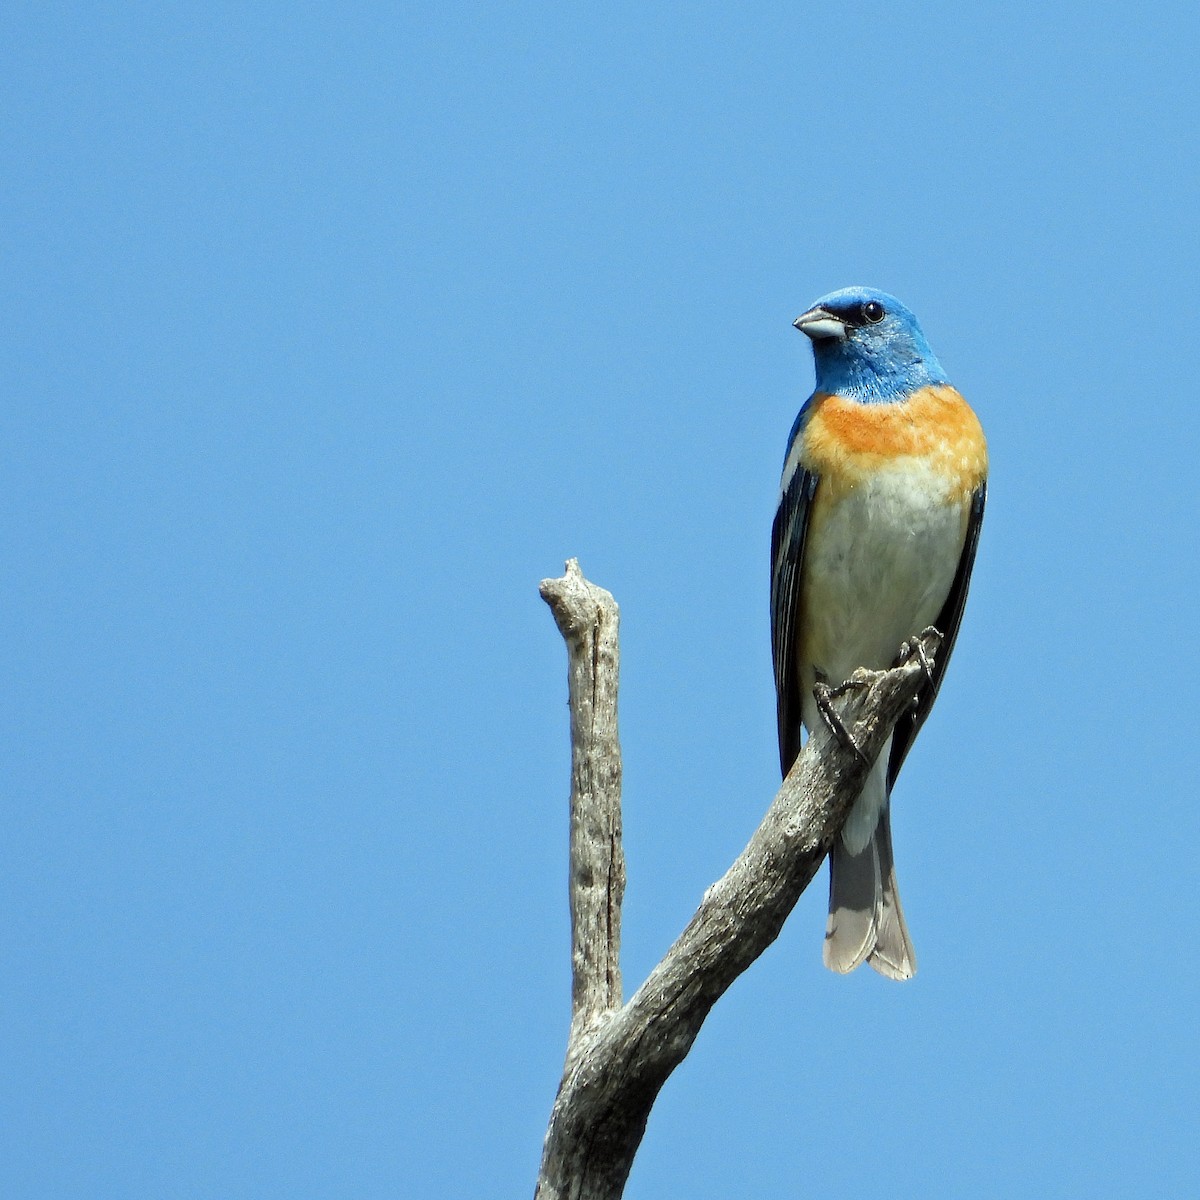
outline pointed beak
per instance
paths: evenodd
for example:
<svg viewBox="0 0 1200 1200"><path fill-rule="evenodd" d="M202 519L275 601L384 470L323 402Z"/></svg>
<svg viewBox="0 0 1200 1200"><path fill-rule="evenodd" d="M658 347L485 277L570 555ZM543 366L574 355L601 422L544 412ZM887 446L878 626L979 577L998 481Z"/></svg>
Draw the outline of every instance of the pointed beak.
<svg viewBox="0 0 1200 1200"><path fill-rule="evenodd" d="M846 323L828 311L818 306L805 312L792 323L795 328L813 340L835 338L841 340L845 340L847 328Z"/></svg>

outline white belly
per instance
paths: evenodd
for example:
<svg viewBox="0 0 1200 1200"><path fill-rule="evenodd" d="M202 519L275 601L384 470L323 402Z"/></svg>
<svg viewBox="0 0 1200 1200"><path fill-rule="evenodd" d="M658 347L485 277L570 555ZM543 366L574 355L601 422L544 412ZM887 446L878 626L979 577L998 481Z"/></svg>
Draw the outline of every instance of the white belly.
<svg viewBox="0 0 1200 1200"><path fill-rule="evenodd" d="M802 603L803 625L799 642L805 714L808 719L812 682L821 676L833 685L842 681L860 666L878 670L891 664L904 641L935 622L948 595L958 565L965 536L967 504L951 500L945 481L919 461L909 458L873 474L868 480L832 499L813 520L805 550Z"/></svg>

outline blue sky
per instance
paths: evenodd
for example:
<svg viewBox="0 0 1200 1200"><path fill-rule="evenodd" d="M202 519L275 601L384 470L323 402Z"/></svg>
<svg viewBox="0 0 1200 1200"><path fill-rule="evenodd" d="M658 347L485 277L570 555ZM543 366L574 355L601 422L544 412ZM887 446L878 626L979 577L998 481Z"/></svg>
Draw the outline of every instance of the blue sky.
<svg viewBox="0 0 1200 1200"><path fill-rule="evenodd" d="M568 1030L565 653L535 586L573 554L623 605L627 985L640 981L747 839L778 784L767 622L767 548L784 439L813 379L809 351L789 322L820 293L854 282L881 286L906 300L989 433L993 480L970 606L943 696L906 767L893 804L899 878L922 970L911 986L822 970L823 875L767 953L724 998L654 1109L629 1197L817 1194L1122 1196L1197 1190L1196 741L1196 328L1200 15L1193 4L864 4L846 6L520 5L9 5L0 21L2 294L3 824L0 836L1 1193L31 1198L511 1196L530 1192Z"/></svg>

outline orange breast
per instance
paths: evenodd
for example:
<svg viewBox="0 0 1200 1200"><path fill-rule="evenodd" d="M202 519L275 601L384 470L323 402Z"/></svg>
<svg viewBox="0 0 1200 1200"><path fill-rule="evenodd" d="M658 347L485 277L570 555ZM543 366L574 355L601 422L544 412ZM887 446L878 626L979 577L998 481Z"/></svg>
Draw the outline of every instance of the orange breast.
<svg viewBox="0 0 1200 1200"><path fill-rule="evenodd" d="M941 385L925 387L907 399L892 403L864 404L826 393L817 393L803 434L804 446L802 461L837 490L851 488L876 471L904 459L916 459L944 479L950 492L963 499L975 490L986 477L988 464L986 442L979 420L960 394L953 387Z"/></svg>

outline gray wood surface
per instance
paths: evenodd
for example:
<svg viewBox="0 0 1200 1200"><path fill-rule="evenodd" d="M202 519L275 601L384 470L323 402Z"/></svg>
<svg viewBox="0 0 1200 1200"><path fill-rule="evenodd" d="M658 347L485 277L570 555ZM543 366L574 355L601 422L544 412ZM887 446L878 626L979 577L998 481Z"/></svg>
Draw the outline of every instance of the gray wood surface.
<svg viewBox="0 0 1200 1200"><path fill-rule="evenodd" d="M621 1196L652 1105L667 1077L688 1053L710 1008L738 976L770 945L827 853L891 729L913 700L926 670L915 645L903 647L896 666L885 672L856 671L857 685L830 701L854 745L822 727L809 739L753 836L724 876L708 888L686 928L626 1004L622 1000L619 955L621 904L625 880L620 804L621 764L617 722L618 668L618 608L611 594L585 580L574 558L561 579L542 581L541 589L567 645L572 750L569 885L572 931L572 1019L564 1072L550 1118L535 1195L540 1200L612 1200ZM919 643L929 661L936 656L941 636L929 629Z"/></svg>

